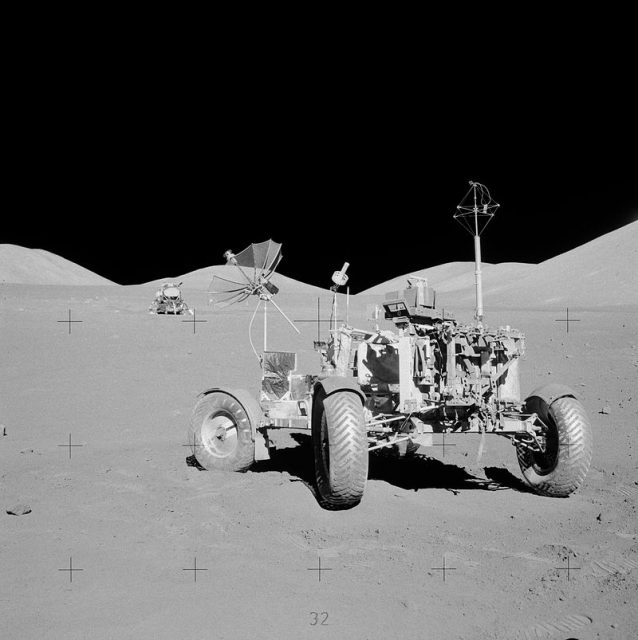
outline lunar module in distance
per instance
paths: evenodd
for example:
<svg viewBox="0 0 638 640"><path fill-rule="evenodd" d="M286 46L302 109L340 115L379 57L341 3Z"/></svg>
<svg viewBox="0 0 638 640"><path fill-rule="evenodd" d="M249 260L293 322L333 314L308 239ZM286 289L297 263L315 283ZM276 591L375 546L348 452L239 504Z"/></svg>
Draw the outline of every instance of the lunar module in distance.
<svg viewBox="0 0 638 640"><path fill-rule="evenodd" d="M149 313L154 314L167 314L180 315L186 312L193 313L183 299L180 287L183 283L163 283L156 293L154 301L149 308Z"/></svg>

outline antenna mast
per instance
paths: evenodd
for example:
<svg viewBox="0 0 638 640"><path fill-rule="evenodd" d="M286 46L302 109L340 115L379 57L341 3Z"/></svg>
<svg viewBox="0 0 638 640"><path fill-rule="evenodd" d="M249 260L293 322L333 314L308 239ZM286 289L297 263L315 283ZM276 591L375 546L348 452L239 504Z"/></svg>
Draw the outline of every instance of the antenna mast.
<svg viewBox="0 0 638 640"><path fill-rule="evenodd" d="M480 237L500 205L493 201L487 187L478 182L470 181L470 188L457 208L454 218L471 233L474 239L476 305L475 318L479 326L482 326L483 314L482 275L481 264L482 266Z"/></svg>
<svg viewBox="0 0 638 640"><path fill-rule="evenodd" d="M342 269L334 272L332 278L333 285L331 287L333 294L332 324L331 329L336 331L337 325L337 293L339 288L346 285L349 278L346 272L349 266L349 262L344 262ZM347 298L347 314L349 309L349 289L348 287Z"/></svg>

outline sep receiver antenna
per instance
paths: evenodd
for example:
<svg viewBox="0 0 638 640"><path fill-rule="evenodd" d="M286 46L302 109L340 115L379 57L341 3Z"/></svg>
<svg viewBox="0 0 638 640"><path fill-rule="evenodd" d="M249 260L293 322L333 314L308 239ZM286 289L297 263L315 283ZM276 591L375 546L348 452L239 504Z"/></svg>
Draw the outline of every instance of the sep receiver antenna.
<svg viewBox="0 0 638 640"><path fill-rule="evenodd" d="M279 288L270 281L282 258L281 249L281 244L270 240L261 243L253 244L236 254L229 250L225 252L226 265L236 267L236 277L231 278L215 275L211 283L209 291L213 305L219 308L227 307L244 301L252 296L256 296L258 301L249 323L249 340L254 353L261 362L261 358L255 348L252 338L252 329L255 318L261 306L263 313L263 352L267 351L268 337L268 303L272 304L275 308L297 333L300 333L298 329L274 300L274 296L279 292Z"/></svg>
<svg viewBox="0 0 638 640"><path fill-rule="evenodd" d="M457 211L453 217L467 230L474 236L475 261L476 319L480 326L483 320L482 278L481 263L481 248L480 237L500 205L493 200L487 187L477 182L469 181L470 188L458 206Z"/></svg>

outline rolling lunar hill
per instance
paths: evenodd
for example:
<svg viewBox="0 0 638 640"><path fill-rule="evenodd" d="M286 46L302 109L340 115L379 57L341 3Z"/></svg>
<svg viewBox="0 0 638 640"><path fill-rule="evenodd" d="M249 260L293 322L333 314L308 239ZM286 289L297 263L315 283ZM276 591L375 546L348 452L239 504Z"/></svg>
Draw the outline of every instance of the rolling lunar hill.
<svg viewBox="0 0 638 640"><path fill-rule="evenodd" d="M189 289L208 290L215 275L243 284L244 280L240 271L236 267L227 265L213 265L173 278L154 280L144 284L159 285L165 282L182 282L183 287ZM304 283L275 272L270 280L279 288L282 293L315 295L326 294L328 290ZM248 275L252 276L252 269L244 269Z"/></svg>
<svg viewBox="0 0 638 640"><path fill-rule="evenodd" d="M485 307L541 308L559 306L595 308L638 305L638 221L606 234L574 249L538 264L513 263L483 264L483 292ZM463 306L474 304L474 262L454 262L414 272L418 276L426 277L446 304ZM407 275L374 286L358 295L380 294L405 287Z"/></svg>
<svg viewBox="0 0 638 640"><path fill-rule="evenodd" d="M44 285L111 285L115 283L79 265L47 251L39 249L32 249L10 244L0 244L0 282L5 283Z"/></svg>
<svg viewBox="0 0 638 640"><path fill-rule="evenodd" d="M572 250L538 264L521 276L514 274L509 283L493 284L486 292L490 301L506 303L513 306L542 306L557 305L591 307L607 307L625 305L638 305L638 220L593 240Z"/></svg>
<svg viewBox="0 0 638 640"><path fill-rule="evenodd" d="M485 306L495 308L526 308L571 307L593 308L638 306L638 220L567 252L538 264L530 264L513 262L496 264L483 263L483 289ZM26 248L3 243L0 247L0 282L33 285L112 285L117 284L68 260L44 250ZM427 278L430 285L438 291L437 306L470 306L474 304L474 262L456 261L408 273L381 283L362 292L358 296L378 296L404 287L408 276L412 274ZM213 265L172 278L154 280L145 284L156 285L169 281L182 282L185 289L208 291L214 275L241 282L243 275L233 266ZM275 273L272 280L284 294L316 296L329 293L328 289L318 287Z"/></svg>

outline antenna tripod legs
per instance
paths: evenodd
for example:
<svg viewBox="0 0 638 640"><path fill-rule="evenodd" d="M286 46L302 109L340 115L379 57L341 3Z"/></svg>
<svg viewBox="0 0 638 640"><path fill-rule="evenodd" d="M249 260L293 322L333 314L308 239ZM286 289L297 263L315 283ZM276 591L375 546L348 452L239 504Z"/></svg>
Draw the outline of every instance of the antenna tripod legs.
<svg viewBox="0 0 638 640"><path fill-rule="evenodd" d="M262 359L256 349L252 339L252 329L255 318L261 304L261 299L259 299L251 317L248 330L248 335L250 344L253 351L255 355L259 361L261 366Z"/></svg>
<svg viewBox="0 0 638 640"><path fill-rule="evenodd" d="M270 301L284 318L297 333L300 334L300 332L296 325L291 321L288 317L272 298L268 301Z"/></svg>
<svg viewBox="0 0 638 640"><path fill-rule="evenodd" d="M252 349L259 361L261 362L262 360L254 345L252 338L252 329L255 318L262 303L263 303L263 351L267 351L268 325L268 315L267 306L269 302L273 304L276 309L298 334L301 333L297 327L288 317L272 298L273 297L260 296L258 302L252 315L249 325L249 341Z"/></svg>

